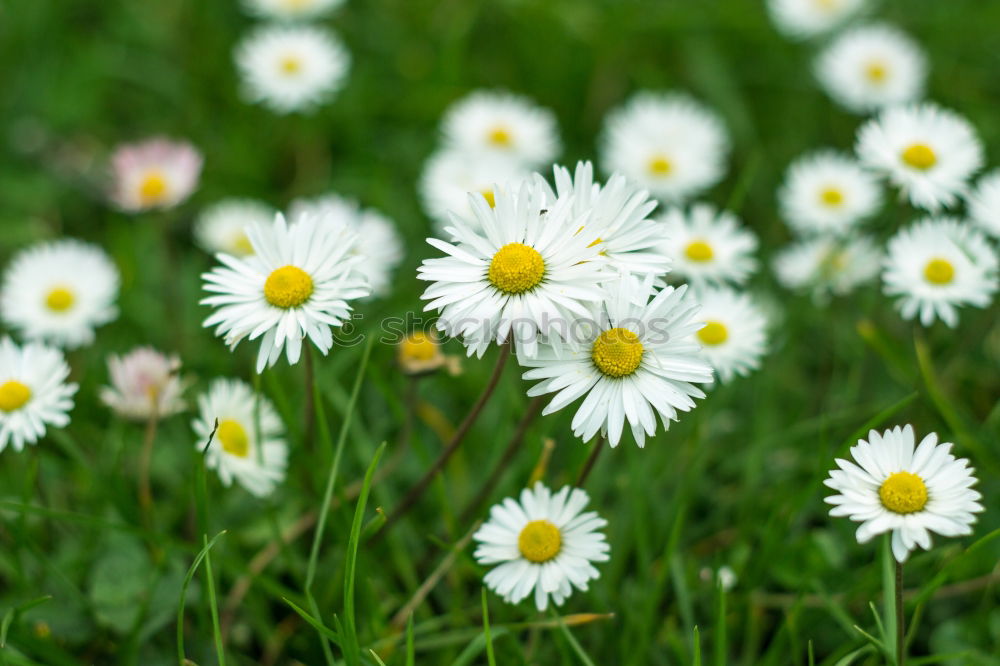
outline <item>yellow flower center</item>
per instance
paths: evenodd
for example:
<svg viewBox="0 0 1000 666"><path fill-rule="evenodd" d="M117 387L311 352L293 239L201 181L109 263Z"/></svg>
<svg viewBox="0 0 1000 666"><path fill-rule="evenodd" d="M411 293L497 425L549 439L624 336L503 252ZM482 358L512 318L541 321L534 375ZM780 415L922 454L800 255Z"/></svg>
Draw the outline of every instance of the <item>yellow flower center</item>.
<svg viewBox="0 0 1000 666"><path fill-rule="evenodd" d="M307 301L313 293L313 282L310 276L300 268L291 265L287 265L273 271L266 280L264 287L264 293L266 301L274 306L286 309L297 307Z"/></svg>
<svg viewBox="0 0 1000 666"><path fill-rule="evenodd" d="M888 67L883 63L875 61L868 64L865 68L865 75L870 82L874 84L882 84L886 79L888 75Z"/></svg>
<svg viewBox="0 0 1000 666"><path fill-rule="evenodd" d="M167 180L162 172L158 170L150 170L144 177L140 183L139 188L139 198L142 204L148 206L161 202L167 194L168 186Z"/></svg>
<svg viewBox="0 0 1000 666"><path fill-rule="evenodd" d="M297 56L291 55L285 55L280 62L280 68L283 74L290 76L295 76L302 70L302 62Z"/></svg>
<svg viewBox="0 0 1000 666"><path fill-rule="evenodd" d="M438 352L438 345L434 338L421 331L415 331L402 341L399 348L399 355L402 360L407 361L429 361L435 358Z"/></svg>
<svg viewBox="0 0 1000 666"><path fill-rule="evenodd" d="M905 149L902 154L902 160L908 165L916 169L923 170L927 170L933 167L937 162L936 156L932 148L926 144L922 143L914 143Z"/></svg>
<svg viewBox="0 0 1000 666"><path fill-rule="evenodd" d="M480 192L487 202L491 208L494 208L496 204L494 191L490 188L488 188L480 191Z"/></svg>
<svg viewBox="0 0 1000 666"><path fill-rule="evenodd" d="M545 272L545 266L543 258L537 250L521 243L510 243L499 249L492 259L488 271L488 280L500 291L510 294L520 294L529 291L537 286L543 279Z"/></svg>
<svg viewBox="0 0 1000 666"><path fill-rule="evenodd" d="M299 10L304 9L308 7L312 4L312 0L284 0L284 4L288 9L295 10Z"/></svg>
<svg viewBox="0 0 1000 666"><path fill-rule="evenodd" d="M506 128L502 126L496 126L488 134L488 142L497 147L509 147L513 142L513 137L510 131Z"/></svg>
<svg viewBox="0 0 1000 666"><path fill-rule="evenodd" d="M924 275L927 281L936 285L945 285L953 282L955 271L953 265L947 260L940 258L934 258L927 263L924 270Z"/></svg>
<svg viewBox="0 0 1000 666"><path fill-rule="evenodd" d="M21 408L30 400L32 393L30 388L21 382L14 380L9 380L0 386L0 411L5 412L13 412Z"/></svg>
<svg viewBox="0 0 1000 666"><path fill-rule="evenodd" d="M620 327L616 327L603 332L594 342L591 355L594 364L604 375L615 378L620 378L633 374L640 365L644 348L637 335L631 331Z"/></svg>
<svg viewBox="0 0 1000 666"><path fill-rule="evenodd" d="M527 560L537 563L543 563L557 556L561 548L561 534L558 528L551 522L543 519L529 522L522 530L518 539L518 545L521 555Z"/></svg>
<svg viewBox="0 0 1000 666"><path fill-rule="evenodd" d="M706 262L712 260L714 256L714 252L711 246L705 240L697 240L689 243L685 249L685 256L692 261L701 262Z"/></svg>
<svg viewBox="0 0 1000 666"><path fill-rule="evenodd" d="M891 475L884 481L879 489L879 495L881 502L886 509L899 514L907 514L922 511L928 500L928 492L925 483L919 476L905 471L901 471Z"/></svg>
<svg viewBox="0 0 1000 666"><path fill-rule="evenodd" d="M706 345L715 346L723 344L728 338L728 332L727 327L721 322L713 320L706 322L705 326L697 331L697 336L700 341Z"/></svg>
<svg viewBox="0 0 1000 666"><path fill-rule="evenodd" d="M232 241L232 249L237 253L243 255L250 255L254 254L254 249L246 233L240 232Z"/></svg>
<svg viewBox="0 0 1000 666"><path fill-rule="evenodd" d="M828 206L833 207L841 205L844 200L844 195L840 189L833 187L828 187L821 191L820 198L822 203Z"/></svg>
<svg viewBox="0 0 1000 666"><path fill-rule="evenodd" d="M75 301L74 293L69 289L61 286L52 288L48 293L46 297L45 303L49 310L59 313L65 312L71 308Z"/></svg>
<svg viewBox="0 0 1000 666"><path fill-rule="evenodd" d="M249 439L245 430L239 422L231 419L227 419L220 422L216 435L224 451L232 455L243 458L247 457L249 453Z"/></svg>
<svg viewBox="0 0 1000 666"><path fill-rule="evenodd" d="M672 172L673 165L665 156L659 155L651 158L648 164L648 169L651 174L655 176L665 176Z"/></svg>

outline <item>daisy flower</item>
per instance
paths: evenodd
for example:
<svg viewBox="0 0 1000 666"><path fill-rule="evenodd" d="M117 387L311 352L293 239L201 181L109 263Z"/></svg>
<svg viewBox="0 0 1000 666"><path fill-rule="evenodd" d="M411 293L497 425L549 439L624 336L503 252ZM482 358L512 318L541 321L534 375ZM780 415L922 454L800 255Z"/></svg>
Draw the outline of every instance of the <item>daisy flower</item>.
<svg viewBox="0 0 1000 666"><path fill-rule="evenodd" d="M845 296L859 286L872 281L880 272L882 260L882 251L872 239L866 236L844 239L821 236L797 242L779 251L774 261L774 268L777 279L785 288L795 291L809 291L817 302L824 303L832 296Z"/></svg>
<svg viewBox="0 0 1000 666"><path fill-rule="evenodd" d="M952 443L938 444L937 433L928 434L916 447L913 426L907 425L880 433L870 430L867 441L861 439L851 450L852 461L836 459L837 468L823 483L838 493L824 499L833 506L830 516L845 516L861 524L856 533L858 543L865 543L880 534L891 532L891 548L896 561L903 563L917 546L926 550L931 547L931 532L944 536L971 535L976 513L983 511L980 493L970 488L978 482L967 459L957 459L951 453Z"/></svg>
<svg viewBox="0 0 1000 666"><path fill-rule="evenodd" d="M685 210L677 207L669 209L661 218L664 224L665 248L672 261L672 269L678 275L691 281L696 288L707 284L744 283L756 269L757 263L753 255L757 248L758 240L752 232L742 226L739 218L727 211L718 211L712 204L698 203Z"/></svg>
<svg viewBox="0 0 1000 666"><path fill-rule="evenodd" d="M242 78L245 94L250 101L263 104L276 113L284 114L300 111L309 111L330 100L343 85L350 65L350 54L333 33L320 27L271 25L257 28L238 45L235 54L236 65Z"/></svg>
<svg viewBox="0 0 1000 666"><path fill-rule="evenodd" d="M199 451L204 450L206 468L216 469L223 484L229 488L234 480L254 496L261 497L269 495L284 478L287 464L287 447L284 437L284 427L273 405L267 398L255 393L249 385L238 380L216 379L211 384L208 391L198 397L199 416L191 423L196 437L195 446ZM205 448L213 429L216 433L206 451Z"/></svg>
<svg viewBox="0 0 1000 666"><path fill-rule="evenodd" d="M460 367L457 358L446 355L442 352L440 342L434 334L418 330L405 336L397 346L397 362L401 371L408 375L421 375L433 372L443 367L447 369L450 374L454 375L460 373Z"/></svg>
<svg viewBox="0 0 1000 666"><path fill-rule="evenodd" d="M147 420L152 417L163 418L183 411L186 407L183 396L186 384L179 375L180 361L177 356L168 356L150 347L137 347L124 356L110 355L107 363L112 386L102 387L100 394L101 401L122 417L134 420Z"/></svg>
<svg viewBox="0 0 1000 666"><path fill-rule="evenodd" d="M370 291L357 266L364 258L354 253L356 234L339 225L328 225L314 217L303 217L288 225L280 213L270 227L247 230L254 254L241 258L219 253L218 259L224 265L202 275L205 290L212 293L200 302L216 309L205 321L204 327L216 326L216 335L223 336L229 347L234 348L244 339L261 340L257 361L257 372L274 365L284 350L289 363L294 365L299 361L303 341L307 336L325 356L333 344L331 328L341 326L351 309L347 301L367 296Z"/></svg>
<svg viewBox="0 0 1000 666"><path fill-rule="evenodd" d="M862 164L885 176L906 195L914 206L933 212L954 205L967 188L968 179L983 165L983 149L973 127L960 115L930 103L888 108L861 127L858 133L856 150Z"/></svg>
<svg viewBox="0 0 1000 666"><path fill-rule="evenodd" d="M253 252L246 231L248 227L268 227L274 219L275 211L265 203L248 199L226 199L207 207L199 216L194 227L194 238L198 245L207 252L213 254L221 252L236 256L245 256Z"/></svg>
<svg viewBox="0 0 1000 666"><path fill-rule="evenodd" d="M516 194L508 190L496 191L495 207L490 207L484 198L470 196L474 215L483 236L471 225L456 217L446 231L455 240L451 243L430 237L427 242L449 256L425 260L418 270L418 278L432 283L420 297L429 302L424 309L441 311L436 327L450 337L460 336L470 355L482 356L491 342L503 345L512 335L519 351L530 356L536 351L539 335L565 335L565 324L588 314L585 303L600 300L601 294L598 285L605 277L599 251L589 238L576 232L585 223L572 215L571 201L564 199L547 209L545 190L525 182Z"/></svg>
<svg viewBox="0 0 1000 666"><path fill-rule="evenodd" d="M480 91L472 93L454 103L447 111L442 122L441 132L444 145L447 149L472 155L490 154L508 158L526 167L538 167L551 163L561 149L556 120L552 112L539 106L526 97L501 91Z"/></svg>
<svg viewBox="0 0 1000 666"><path fill-rule="evenodd" d="M670 422L695 406L693 398L703 398L705 393L692 384L712 382L711 367L698 356L698 345L692 337L702 324L697 321L698 304L685 297L686 286L654 290L652 275L642 280L626 275L612 286L600 308L588 318L574 322L568 341L555 339L541 346L535 358L517 357L521 365L530 368L522 378L540 382L528 390L529 397L556 393L542 414L557 412L579 398L584 398L572 421L573 434L587 442L600 432L613 448L619 444L626 419L638 446L643 448L646 435L655 435L657 413L666 430Z"/></svg>
<svg viewBox="0 0 1000 666"><path fill-rule="evenodd" d="M44 435L48 426L65 427L70 421L68 413L73 407L73 397L79 387L75 384L65 382L71 371L61 352L37 343L28 343L20 348L7 336L0 340L0 452L10 445L17 451L22 450L25 444L33 444Z"/></svg>
<svg viewBox="0 0 1000 666"><path fill-rule="evenodd" d="M927 60L921 48L903 32L888 24L874 24L851 29L841 34L818 55L814 68L816 77L828 95L848 111L863 114L892 105L914 102L922 98L927 75Z"/></svg>
<svg viewBox="0 0 1000 666"><path fill-rule="evenodd" d="M4 275L0 295L0 317L6 325L16 330L26 339L43 340L63 348L75 348L92 343L95 336L94 329L115 319L118 313L115 303L119 287L119 272L108 255L97 247L70 238L32 246L15 255Z"/></svg>
<svg viewBox="0 0 1000 666"><path fill-rule="evenodd" d="M634 188L621 174L614 174L605 185L594 182L593 167L590 162L579 162L573 176L567 168L560 166L553 168L556 187L553 191L541 176L535 175L539 186L545 189L551 205L559 198L571 198L574 215L587 220L587 224L578 232L592 238L608 265L618 271L644 275L650 273L664 274L670 270L670 260L663 249L664 237L663 226L648 217L658 203L650 199L647 191Z"/></svg>
<svg viewBox="0 0 1000 666"><path fill-rule="evenodd" d="M267 19L291 21L317 18L327 14L343 5L344 0L244 0L244 5L250 13L256 16Z"/></svg>
<svg viewBox="0 0 1000 666"><path fill-rule="evenodd" d="M779 31L789 37L796 39L807 39L833 30L855 15L867 4L868 0L768 0L767 8L772 20Z"/></svg>
<svg viewBox="0 0 1000 666"><path fill-rule="evenodd" d="M436 230L440 233L451 224L451 215L457 216L467 223L476 224L469 198L470 193L481 194L491 206L495 205L495 188L501 186L517 188L521 182L529 178L530 172L520 163L507 157L497 156L479 156L451 151L441 151L432 155L425 164L419 183L419 192L424 211L435 223Z"/></svg>
<svg viewBox="0 0 1000 666"><path fill-rule="evenodd" d="M111 158L111 164L113 183L111 197L113 202L124 211L137 212L155 209L166 209L174 207L189 197L197 186L203 163L202 155L188 142L176 142L159 137L117 147Z"/></svg>
<svg viewBox="0 0 1000 666"><path fill-rule="evenodd" d="M533 487L522 490L519 501L509 497L490 509L490 519L472 535L478 545L474 555L480 565L498 565L486 574L483 582L508 603L515 604L530 596L534 597L536 607L540 612L547 609L550 595L554 605L562 605L575 588L586 592L589 581L597 579L600 574L592 563L608 561L610 548L600 530L608 523L595 512L583 512L590 498L583 489L565 486L555 493L539 481Z"/></svg>
<svg viewBox="0 0 1000 666"><path fill-rule="evenodd" d="M783 218L795 231L803 235L820 234L831 234L842 235L854 228L859 222L872 216L878 209L881 203L881 188L876 178L850 157L831 151L824 150L801 157L790 166L778 194L780 208Z"/></svg>
<svg viewBox="0 0 1000 666"><path fill-rule="evenodd" d="M954 218L925 218L898 232L889 241L882 277L886 294L898 298L897 305L904 319L919 319L922 326L930 326L937 317L954 329L958 321L957 308L966 305L984 308L988 306L997 287L998 257L981 232Z"/></svg>
<svg viewBox="0 0 1000 666"><path fill-rule="evenodd" d="M969 215L976 224L986 232L995 238L1000 238L1000 170L994 170L980 178L975 187L968 197L968 209Z"/></svg>
<svg viewBox="0 0 1000 666"><path fill-rule="evenodd" d="M729 382L735 375L746 376L759 367L761 357L765 354L767 343L767 319L762 309L758 307L748 295L726 287L708 288L699 293L698 302L701 307L698 318L706 324L694 334L695 341L702 346L700 355L709 362L722 382Z"/></svg>
<svg viewBox="0 0 1000 666"><path fill-rule="evenodd" d="M711 110L684 94L640 92L607 117L601 143L602 164L606 171L621 173L662 200L679 202L694 196L715 184L724 176L729 148L727 132L720 118Z"/></svg>

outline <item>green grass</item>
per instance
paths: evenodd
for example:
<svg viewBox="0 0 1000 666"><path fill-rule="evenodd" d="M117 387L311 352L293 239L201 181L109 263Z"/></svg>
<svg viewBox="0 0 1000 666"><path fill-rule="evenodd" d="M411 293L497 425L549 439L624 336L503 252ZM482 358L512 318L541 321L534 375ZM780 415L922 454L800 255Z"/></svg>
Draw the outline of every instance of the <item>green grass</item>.
<svg viewBox="0 0 1000 666"><path fill-rule="evenodd" d="M379 664L429 664L596 664L869 665L885 663L852 625L879 636L868 605L882 596L878 546L857 546L850 521L828 518L821 482L833 460L869 428L912 422L919 432L938 431L978 468L987 509L970 539L936 539L933 551L915 553L906 567L911 663L996 666L1000 631L996 576L1000 450L1000 333L995 310L963 310L957 332L938 326L915 333L873 286L822 309L780 290L764 269L750 286L776 313L770 353L759 373L715 390L695 411L640 450L629 443L603 453L586 485L594 508L607 518L612 557L587 593L575 593L555 617L481 593L483 572L467 548L450 555L474 522L458 519L507 444L527 404L526 385L511 367L458 453L411 513L377 541L366 540L444 445L427 419L417 419L410 446L388 474L366 473L386 441L384 471L399 448L407 381L393 366L394 351L376 334L379 319L421 310L415 266L432 254L414 186L424 160L436 145L436 123L449 103L474 87L497 86L524 92L556 111L564 140L563 163L592 157L604 113L639 88L686 89L720 110L734 137L729 176L705 198L733 206L761 238L764 266L790 236L777 215L773 194L790 159L817 146L850 148L858 119L835 108L809 79L811 47L786 42L772 30L758 2L746 0L496 0L354 0L327 23L341 34L355 57L349 84L335 103L308 117L279 117L240 101L231 61L232 46L251 25L234 0L0 2L1 118L6 133L0 169L0 266L27 243L68 235L99 243L111 253L124 275L119 320L100 329L96 345L68 354L80 390L71 425L23 451L0 453L0 664L176 664L179 650L196 664L256 664ZM96 401L108 354L146 343L180 354L197 393L218 375L251 380L255 348L244 344L234 354L202 327L199 275L213 263L190 243L190 223L201 207L226 195L254 196L284 207L292 198L330 190L358 198L394 218L409 246L391 297L360 305L369 346L339 348L316 360L316 390L305 391L301 367L268 369L258 384L287 422L291 447L288 480L266 501L222 485L210 469L200 497L198 453L187 414L161 422L152 464L155 528L144 527L134 489L143 427L119 421ZM930 97L969 116L983 137L991 164L1000 162L1000 54L995 45L1000 3L977 0L884 0L877 12L914 35L931 55ZM102 162L115 143L156 133L189 138L207 154L203 182L193 199L172 213L131 218L111 210L100 195ZM549 438L555 442L543 478L550 486L572 482L589 452L570 432L571 410L533 421L519 454L488 501L516 493L530 478ZM419 381L418 398L455 426L483 386L495 360L494 350L456 377L437 375ZM884 239L915 212L890 201L871 229ZM323 527L300 530L260 568L254 559L306 516L318 513ZM447 557L454 558L409 618L392 619ZM312 445L303 444L303 404L312 399L322 417ZM724 564L734 569L738 583L722 595L712 573Z"/></svg>

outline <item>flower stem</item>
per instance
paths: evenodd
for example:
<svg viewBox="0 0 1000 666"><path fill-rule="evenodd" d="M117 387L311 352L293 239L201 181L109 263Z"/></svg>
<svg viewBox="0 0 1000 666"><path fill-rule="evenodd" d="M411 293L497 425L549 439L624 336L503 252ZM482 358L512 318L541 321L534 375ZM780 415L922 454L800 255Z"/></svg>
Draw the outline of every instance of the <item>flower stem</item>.
<svg viewBox="0 0 1000 666"><path fill-rule="evenodd" d="M147 529L153 529L152 508L153 501L150 478L150 471L152 455L159 422L158 414L154 409L147 422L139 461L138 496L142 517L143 526Z"/></svg>
<svg viewBox="0 0 1000 666"><path fill-rule="evenodd" d="M904 666L906 657L905 638L905 618L903 610L903 564L897 561L895 563L895 590L896 640L897 666Z"/></svg>
<svg viewBox="0 0 1000 666"><path fill-rule="evenodd" d="M595 465L599 455L604 447L604 436L598 435L594 440L592 446L592 450L583 467L579 475L575 487L582 488Z"/></svg>

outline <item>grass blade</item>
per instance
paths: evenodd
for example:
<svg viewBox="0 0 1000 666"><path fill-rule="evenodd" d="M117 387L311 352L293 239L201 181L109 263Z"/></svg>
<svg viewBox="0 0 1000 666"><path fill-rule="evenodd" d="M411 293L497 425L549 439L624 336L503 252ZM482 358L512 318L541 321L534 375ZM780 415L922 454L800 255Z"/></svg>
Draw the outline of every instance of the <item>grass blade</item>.
<svg viewBox="0 0 1000 666"><path fill-rule="evenodd" d="M205 552L204 562L206 579L208 588L210 609L213 628L213 633L219 666L225 666L225 653L222 639L215 585L211 562L210 550L207 535L203 535L203 540Z"/></svg>
<svg viewBox="0 0 1000 666"><path fill-rule="evenodd" d="M184 613L187 590L198 568L207 555L208 551L214 546L218 539L222 537L226 532L225 530L216 535L213 539L203 546L194 559L184 578L180 593L177 616L177 650L178 662L180 666L184 666L186 660L184 642Z"/></svg>
<svg viewBox="0 0 1000 666"><path fill-rule="evenodd" d="M580 662L586 666L595 666L594 663L586 653L561 616L556 613L554 609L550 610L553 617L558 623L559 628L574 652L580 660Z"/></svg>
<svg viewBox="0 0 1000 666"><path fill-rule="evenodd" d="M340 646L342 641L341 636L334 630L326 626L319 620L287 598L282 598L292 609L296 613L319 633L323 635L335 644Z"/></svg>
<svg viewBox="0 0 1000 666"><path fill-rule="evenodd" d="M496 666L496 663L489 623L489 614L487 600L486 587L481 588L481 600L483 620L483 629L485 638L488 666Z"/></svg>

